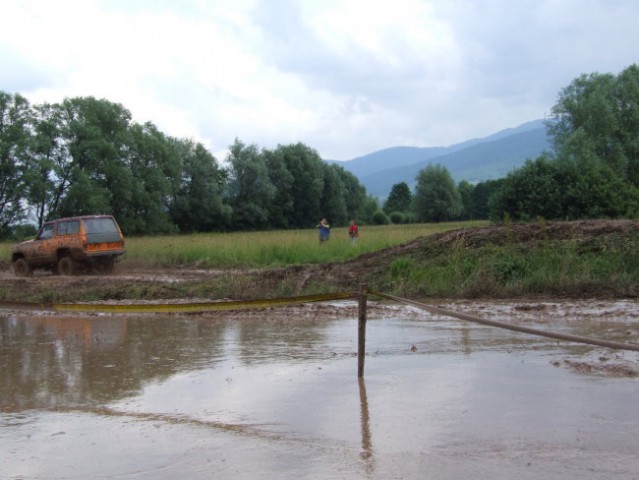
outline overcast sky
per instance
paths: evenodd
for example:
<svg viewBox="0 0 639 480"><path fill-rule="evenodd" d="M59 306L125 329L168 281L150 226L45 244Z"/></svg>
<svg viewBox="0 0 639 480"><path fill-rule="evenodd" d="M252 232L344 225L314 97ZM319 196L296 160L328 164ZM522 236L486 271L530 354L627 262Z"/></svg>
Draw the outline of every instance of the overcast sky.
<svg viewBox="0 0 639 480"><path fill-rule="evenodd" d="M33 103L58 102L68 97L91 96L122 104L138 123L151 122L168 135L200 141L221 161L234 138L266 148L303 141L326 159L347 160L393 146L445 146L497 132L548 115L561 89L582 73L617 73L639 60L639 1L633 0L221 0L0 0L0 91L22 94Z"/></svg>

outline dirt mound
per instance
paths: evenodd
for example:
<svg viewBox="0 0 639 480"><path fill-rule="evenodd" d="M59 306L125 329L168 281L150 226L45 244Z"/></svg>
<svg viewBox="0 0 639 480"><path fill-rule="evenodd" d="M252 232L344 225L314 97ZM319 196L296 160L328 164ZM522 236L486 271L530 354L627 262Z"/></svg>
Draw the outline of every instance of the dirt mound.
<svg viewBox="0 0 639 480"><path fill-rule="evenodd" d="M631 220L585 220L583 221L559 222L543 222L519 224L510 224L454 230L433 235L431 239L441 244L450 244L462 241L468 246L479 246L488 244L501 245L514 242L536 242L554 240L575 240L580 241L613 233L626 234L639 231L639 222Z"/></svg>

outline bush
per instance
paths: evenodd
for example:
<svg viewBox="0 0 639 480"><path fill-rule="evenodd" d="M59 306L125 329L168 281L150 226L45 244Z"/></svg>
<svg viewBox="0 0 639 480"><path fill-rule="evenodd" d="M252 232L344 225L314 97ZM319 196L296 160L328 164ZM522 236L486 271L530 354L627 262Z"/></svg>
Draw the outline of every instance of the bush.
<svg viewBox="0 0 639 480"><path fill-rule="evenodd" d="M408 218L409 218L407 214L400 212L392 212L389 216L391 223L398 225L404 223L409 223Z"/></svg>
<svg viewBox="0 0 639 480"><path fill-rule="evenodd" d="M381 210L378 210L374 212L372 219L373 224L378 225L386 225L390 223L388 216Z"/></svg>
<svg viewBox="0 0 639 480"><path fill-rule="evenodd" d="M391 223L394 224L401 224L406 223L406 216L403 212L394 211L389 214L389 218Z"/></svg>

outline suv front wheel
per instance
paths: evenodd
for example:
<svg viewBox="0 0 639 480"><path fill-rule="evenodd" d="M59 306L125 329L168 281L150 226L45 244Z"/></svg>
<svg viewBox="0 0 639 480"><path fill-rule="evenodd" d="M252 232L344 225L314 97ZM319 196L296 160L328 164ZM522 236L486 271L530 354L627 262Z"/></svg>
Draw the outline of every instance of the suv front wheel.
<svg viewBox="0 0 639 480"><path fill-rule="evenodd" d="M57 271L60 275L67 276L75 275L77 269L77 265L75 261L69 256L67 255L60 258L57 265Z"/></svg>
<svg viewBox="0 0 639 480"><path fill-rule="evenodd" d="M32 274L32 269L24 258L19 258L12 262L12 269L15 276L22 277L30 277Z"/></svg>

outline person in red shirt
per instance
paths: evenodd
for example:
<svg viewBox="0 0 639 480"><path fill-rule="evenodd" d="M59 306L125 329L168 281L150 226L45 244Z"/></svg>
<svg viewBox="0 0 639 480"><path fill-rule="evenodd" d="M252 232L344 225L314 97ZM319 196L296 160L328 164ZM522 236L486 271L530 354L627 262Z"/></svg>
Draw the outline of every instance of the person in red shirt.
<svg viewBox="0 0 639 480"><path fill-rule="evenodd" d="M355 244L359 235L358 226L355 220L353 219L350 224L348 232L351 239L352 244Z"/></svg>

